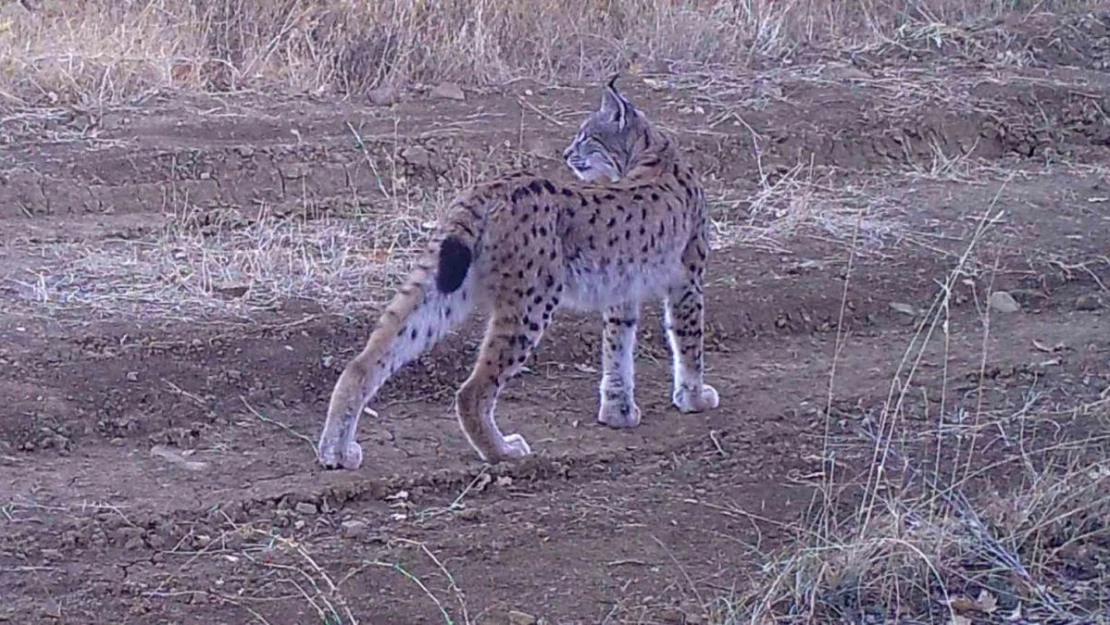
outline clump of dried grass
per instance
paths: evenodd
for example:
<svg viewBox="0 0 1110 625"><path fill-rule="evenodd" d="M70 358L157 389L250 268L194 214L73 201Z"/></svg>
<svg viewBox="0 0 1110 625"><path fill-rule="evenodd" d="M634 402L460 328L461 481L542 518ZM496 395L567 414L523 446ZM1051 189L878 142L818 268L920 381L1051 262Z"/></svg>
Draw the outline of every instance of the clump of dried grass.
<svg viewBox="0 0 1110 625"><path fill-rule="evenodd" d="M434 217L434 206L412 205L392 216L366 220L329 218L278 218L264 210L251 218L231 223L198 221L196 212L187 210L166 216L164 226L155 234L135 239L93 243L56 243L42 249L35 264L8 280L17 299L36 312L74 310L95 316L158 317L192 320L235 317L245 319L293 300L311 301L332 312L349 312L380 305L392 294L390 288L417 251Z"/></svg>
<svg viewBox="0 0 1110 625"><path fill-rule="evenodd" d="M832 504L822 510L819 521L799 538L800 542L766 565L752 592L726 609L726 624L755 623L832 622L842 618L850 622L947 622L954 623L1019 621L1023 617L1036 622L1054 618L1058 622L1091 622L1110 598L1110 568L1098 566L1099 558L1110 556L1110 530L1104 520L1110 517L1110 465L1090 459L1108 443L1104 437L1028 452L1024 459L1066 458L1055 466L1035 471L1019 462L995 468L1022 477L1002 493L969 499L962 494L967 485L963 480L943 485L926 476L915 484L884 484L885 493L851 512L837 512Z"/></svg>
<svg viewBox="0 0 1110 625"><path fill-rule="evenodd" d="M851 4L826 0L739 0L585 0L570 11L557 0L394 0L362 3L349 0L46 0L33 12L12 1L0 10L0 98L7 106L49 103L105 104L161 89L237 90L273 87L297 91L359 92L397 82L452 80L469 83L493 83L525 75L549 80L586 78L634 63L672 62L689 67L698 64L739 65L755 58L781 58L801 48L841 49L917 37L932 45L956 32L949 25L1012 11L1043 11L1087 3L1083 0L988 0L868 0Z"/></svg>
<svg viewBox="0 0 1110 625"><path fill-rule="evenodd" d="M961 258L939 287L933 303L904 354L886 401L875 418L866 415L858 432L868 442L871 453L861 481L850 477L827 443L822 481L811 507L812 520L798 531L798 540L766 564L749 592L737 602L723 601L718 621L724 625L829 622L945 622L962 625L978 622L1098 622L1110 598L1110 464L1106 463L1108 435L1036 446L1031 443L1032 422L1051 421L1060 410L1040 410L1031 399L1015 415L998 415L976 408L972 426L953 436L941 413L936 430L928 433L934 447L927 455L902 451L908 412L907 392L914 387L920 361L933 341L944 341L946 361L950 328L949 301L956 280L966 280L971 254L996 220L993 202L985 211ZM1003 430L1006 423L1018 426L1007 438L1015 451L1001 460L986 454L979 435L988 430ZM1067 412L1095 423L1110 419L1109 388L1096 399ZM942 410L963 411L957 402L941 396ZM982 488L992 479L1003 483L999 488ZM984 332L989 335L990 321L983 319Z"/></svg>

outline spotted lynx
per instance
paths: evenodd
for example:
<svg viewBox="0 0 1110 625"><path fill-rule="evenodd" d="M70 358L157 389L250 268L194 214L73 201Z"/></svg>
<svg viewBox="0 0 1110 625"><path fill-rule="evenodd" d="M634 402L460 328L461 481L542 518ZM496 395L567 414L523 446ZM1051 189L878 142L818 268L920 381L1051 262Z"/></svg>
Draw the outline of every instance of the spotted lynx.
<svg viewBox="0 0 1110 625"><path fill-rule="evenodd" d="M495 421L496 400L506 382L520 372L559 308L603 313L599 422L615 428L637 427L642 415L634 400L634 350L641 301L663 299L666 331L673 358L673 403L681 412L699 412L718 407L718 391L703 382L703 279L709 247L706 197L693 170L683 162L675 144L617 91L615 75L603 90L599 109L589 115L562 156L580 181L570 185L522 172L479 184L459 194L432 239L429 253L421 260L381 316L364 349L346 367L334 388L318 449L318 460L325 468L359 468L363 452L355 437L360 413L391 374L430 347L478 307L491 313L473 372L457 392L455 410L463 432L480 457L490 463L526 456L532 451L521 434L503 434Z"/></svg>

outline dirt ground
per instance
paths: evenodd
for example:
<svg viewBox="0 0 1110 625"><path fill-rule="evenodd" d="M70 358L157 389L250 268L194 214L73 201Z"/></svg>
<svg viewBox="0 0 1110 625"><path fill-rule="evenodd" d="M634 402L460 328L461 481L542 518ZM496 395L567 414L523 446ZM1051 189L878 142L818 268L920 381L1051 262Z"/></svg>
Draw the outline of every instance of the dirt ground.
<svg viewBox="0 0 1110 625"><path fill-rule="evenodd" d="M890 51L864 59L800 59L791 66L729 76L663 75L624 78L629 97L676 134L713 191L717 239L707 290L708 379L721 392L720 410L682 416L670 406L668 357L654 306L643 326L637 363L643 426L629 432L595 424L599 319L564 314L499 405L503 429L525 434L536 454L522 463L485 467L473 456L450 412L452 393L467 373L482 323L477 319L394 377L360 427L366 462L357 472L323 472L312 451L337 374L366 338L395 273L343 273L407 259L389 255L388 244L413 247L435 209L463 182L524 165L564 177L557 157L597 94L591 85L554 89L522 81L493 92L466 91L464 101L413 92L394 105L246 94L194 97L159 95L119 109L14 111L0 120L0 295L0 621L80 623L649 623L720 623L713 600L750 591L774 554L790 545L833 455L845 483L868 473L875 444L865 432L909 380L890 438L908 457L927 458L936 444L996 462L977 493L1007 493L1007 464L1039 445L1062 446L1107 432L1110 379L1110 127L1103 41L1076 27L1062 49L1012 25L1019 37L982 44L983 59ZM910 381L900 363L916 358L915 336L942 284L952 278L948 306ZM264 247L277 255L301 239L333 254L252 266ZM1107 573L1109 548L1060 573L1075 584ZM335 235L370 243L335 256ZM1088 462L1106 462L1105 442L1085 446ZM262 224L288 229L280 241L266 240ZM430 211L400 224L406 205Z"/></svg>

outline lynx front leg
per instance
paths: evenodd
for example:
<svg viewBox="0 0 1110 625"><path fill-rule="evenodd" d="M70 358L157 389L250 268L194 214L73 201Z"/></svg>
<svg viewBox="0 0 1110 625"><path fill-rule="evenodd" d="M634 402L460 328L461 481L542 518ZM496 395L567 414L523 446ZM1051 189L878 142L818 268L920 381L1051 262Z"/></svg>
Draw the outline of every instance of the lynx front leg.
<svg viewBox="0 0 1110 625"><path fill-rule="evenodd" d="M528 455L532 452L521 434L503 434L496 423L495 410L498 396L505 383L520 372L525 362L540 340L545 329L550 322L552 306L545 310L537 306L523 311L522 307L501 305L491 318L473 372L456 394L456 412L460 425L470 444L485 462L495 463Z"/></svg>
<svg viewBox="0 0 1110 625"><path fill-rule="evenodd" d="M664 309L665 326L673 362L673 403L683 413L700 412L715 408L719 405L719 396L714 388L704 383L703 375L704 363L704 308L701 276L699 272L688 272L686 278L668 289Z"/></svg>
<svg viewBox="0 0 1110 625"><path fill-rule="evenodd" d="M603 313L602 377L600 387L600 408L597 421L615 428L633 428L641 422L641 412L634 400L634 355L639 317L639 302L632 302L627 304L606 309Z"/></svg>

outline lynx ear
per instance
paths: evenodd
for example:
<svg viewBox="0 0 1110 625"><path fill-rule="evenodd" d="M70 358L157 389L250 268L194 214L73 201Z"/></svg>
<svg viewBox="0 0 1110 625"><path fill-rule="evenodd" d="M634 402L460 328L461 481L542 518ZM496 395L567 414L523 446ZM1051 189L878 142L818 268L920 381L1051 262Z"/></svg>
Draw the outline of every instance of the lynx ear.
<svg viewBox="0 0 1110 625"><path fill-rule="evenodd" d="M602 116L606 117L611 121L617 124L620 130L625 129L632 114L632 106L617 90L615 84L620 74L614 74L607 83L602 95L601 103L599 111Z"/></svg>

